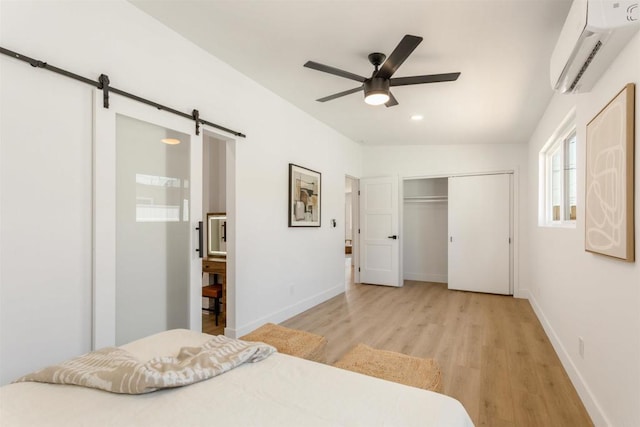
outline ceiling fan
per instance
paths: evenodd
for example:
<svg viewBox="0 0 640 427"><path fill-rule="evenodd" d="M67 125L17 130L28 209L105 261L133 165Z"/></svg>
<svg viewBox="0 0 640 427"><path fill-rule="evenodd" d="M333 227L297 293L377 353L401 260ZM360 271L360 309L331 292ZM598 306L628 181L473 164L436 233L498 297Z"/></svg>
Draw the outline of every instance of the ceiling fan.
<svg viewBox="0 0 640 427"><path fill-rule="evenodd" d="M316 100L321 103L364 90L365 102L371 105L380 105L384 104L388 107L395 106L398 102L390 91L389 87L451 81L456 81L461 72L395 78L391 78L395 72L422 41L422 37L406 34L388 58L382 53L372 53L368 55L368 59L375 68L370 79L347 71L311 61L304 63L305 67L357 81L363 84L359 87L334 94Z"/></svg>

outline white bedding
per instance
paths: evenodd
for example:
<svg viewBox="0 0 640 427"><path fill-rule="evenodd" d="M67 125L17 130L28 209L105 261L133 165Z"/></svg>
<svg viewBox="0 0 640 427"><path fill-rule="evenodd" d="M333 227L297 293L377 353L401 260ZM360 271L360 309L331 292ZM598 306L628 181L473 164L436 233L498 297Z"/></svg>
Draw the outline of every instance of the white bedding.
<svg viewBox="0 0 640 427"><path fill-rule="evenodd" d="M470 427L474 425L460 402L443 395L374 378L277 353L260 362L243 365L222 375L187 387L165 390L143 395L121 395L74 386L33 383L15 383L0 388L0 426L260 426L421 426ZM163 355L175 355L181 346L202 345L211 336L185 330L173 330L139 340L121 347L144 360Z"/></svg>

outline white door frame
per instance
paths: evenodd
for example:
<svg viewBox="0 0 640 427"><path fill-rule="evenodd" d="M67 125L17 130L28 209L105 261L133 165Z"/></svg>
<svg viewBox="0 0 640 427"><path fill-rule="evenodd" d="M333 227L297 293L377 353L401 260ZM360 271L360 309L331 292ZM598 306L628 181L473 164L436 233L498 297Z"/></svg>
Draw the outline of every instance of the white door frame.
<svg viewBox="0 0 640 427"><path fill-rule="evenodd" d="M191 177L201 177L190 181L190 248L191 248L189 314L189 329L201 331L201 262L196 251L198 236L196 229L201 218L202 206L202 135L195 136L195 123L175 115L126 98L115 94L110 94L110 109L105 109L102 104L102 91L97 89L93 93L93 268L92 349L115 345L116 339L115 315L116 309L116 235L115 231L116 219L116 181L115 177L116 157L115 143L116 137L116 114L121 114L160 126L178 130L191 135L190 156Z"/></svg>
<svg viewBox="0 0 640 427"><path fill-rule="evenodd" d="M350 175L346 175L346 178L350 179L353 185L352 190L352 213L351 211L352 219L352 260L354 272L353 280L355 284L360 282L360 261L359 257L360 251L360 235L359 231L360 225L359 211L360 207L359 205L360 201L360 179ZM345 290L346 288L346 282L345 284Z"/></svg>
<svg viewBox="0 0 640 427"><path fill-rule="evenodd" d="M353 178L356 185L354 200L352 200L352 219L354 239L352 243L353 247L353 252L352 256L354 271L354 283L360 283L360 252L361 248L360 241L360 178Z"/></svg>
<svg viewBox="0 0 640 427"><path fill-rule="evenodd" d="M226 195L226 213L227 217L226 230L227 234L226 247L227 251L226 260L226 308L226 325L224 331L225 335L235 338L236 324L236 244L236 149L237 137L222 132L217 129L206 125L202 125L202 129L205 134L226 143L225 153L226 173L225 177ZM201 308L202 302L200 294L198 300Z"/></svg>

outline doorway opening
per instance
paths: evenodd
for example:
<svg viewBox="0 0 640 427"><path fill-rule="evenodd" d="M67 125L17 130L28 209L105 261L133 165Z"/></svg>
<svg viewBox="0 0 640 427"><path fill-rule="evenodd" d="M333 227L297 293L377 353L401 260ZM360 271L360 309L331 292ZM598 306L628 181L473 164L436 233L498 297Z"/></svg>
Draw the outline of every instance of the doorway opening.
<svg viewBox="0 0 640 427"><path fill-rule="evenodd" d="M355 283L359 283L359 241L358 237L359 229L359 179L347 175L345 178L345 244L344 248L345 274L345 292Z"/></svg>
<svg viewBox="0 0 640 427"><path fill-rule="evenodd" d="M402 241L402 263L403 279L424 282L447 283L448 261L448 177L438 178L403 179L403 207L402 226L405 231Z"/></svg>
<svg viewBox="0 0 640 427"><path fill-rule="evenodd" d="M202 274L202 332L213 335L223 335L228 312L227 307L226 289L227 285L227 243L228 239L227 202L227 141L212 133L205 132L203 139L203 175L202 192L203 244L206 249L203 257Z"/></svg>

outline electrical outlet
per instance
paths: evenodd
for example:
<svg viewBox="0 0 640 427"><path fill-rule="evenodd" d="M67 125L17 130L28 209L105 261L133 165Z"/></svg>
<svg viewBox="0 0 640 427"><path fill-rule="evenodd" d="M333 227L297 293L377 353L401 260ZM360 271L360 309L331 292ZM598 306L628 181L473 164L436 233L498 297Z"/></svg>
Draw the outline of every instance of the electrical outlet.
<svg viewBox="0 0 640 427"><path fill-rule="evenodd" d="M292 297L295 293L295 285L291 284L293 285L290 285L289 292Z"/></svg>
<svg viewBox="0 0 640 427"><path fill-rule="evenodd" d="M584 359L584 341L582 337L578 337L578 339L579 353L580 357Z"/></svg>

